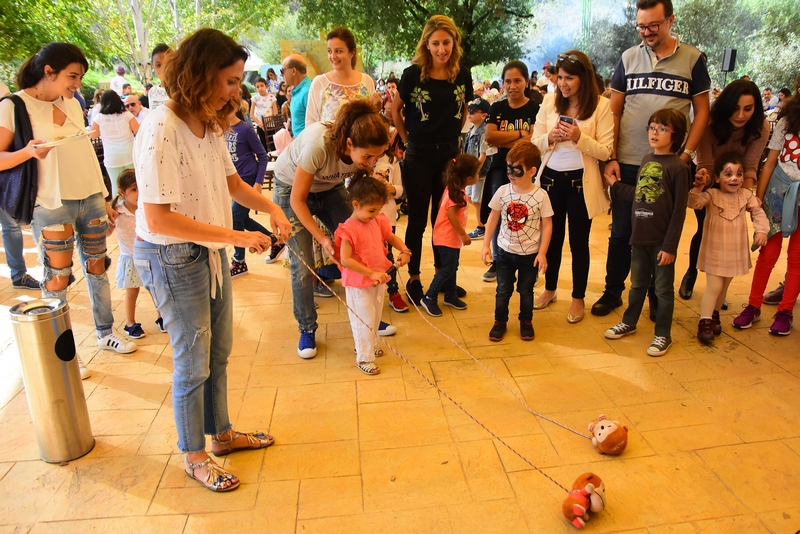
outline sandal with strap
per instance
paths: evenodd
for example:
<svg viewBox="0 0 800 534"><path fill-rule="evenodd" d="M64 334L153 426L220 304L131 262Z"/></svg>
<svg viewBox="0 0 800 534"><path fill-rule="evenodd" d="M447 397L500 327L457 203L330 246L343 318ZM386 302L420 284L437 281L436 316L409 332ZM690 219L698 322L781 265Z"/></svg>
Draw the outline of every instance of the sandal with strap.
<svg viewBox="0 0 800 534"><path fill-rule="evenodd" d="M219 440L216 436L212 437L211 451L216 456L224 456L236 452L250 450L257 450L271 446L275 441L273 437L258 431L251 433L240 433L232 430L233 436L230 440ZM245 436L247 439L247 445L234 446L233 443L239 436Z"/></svg>
<svg viewBox="0 0 800 534"><path fill-rule="evenodd" d="M193 463L188 460L188 456L184 455L185 466L191 470L184 470L187 476L196 480L208 489L215 492L224 492L231 491L239 487L240 483L238 478L215 463L209 458L200 463ZM193 474L195 470L207 466L207 472L205 477L201 478Z"/></svg>
<svg viewBox="0 0 800 534"><path fill-rule="evenodd" d="M384 351L383 350L379 348L375 348L374 351L374 356L377 357L381 357L384 355ZM356 355L357 353L357 349L354 349L353 351Z"/></svg>
<svg viewBox="0 0 800 534"><path fill-rule="evenodd" d="M361 371L368 375L376 375L380 373L380 368L372 362L357 362L356 365Z"/></svg>

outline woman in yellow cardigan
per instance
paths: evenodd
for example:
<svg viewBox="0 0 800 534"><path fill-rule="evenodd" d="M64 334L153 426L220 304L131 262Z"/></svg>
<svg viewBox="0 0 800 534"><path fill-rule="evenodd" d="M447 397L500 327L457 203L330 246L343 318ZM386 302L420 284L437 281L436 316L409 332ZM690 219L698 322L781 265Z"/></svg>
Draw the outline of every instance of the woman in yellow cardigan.
<svg viewBox="0 0 800 534"><path fill-rule="evenodd" d="M557 287L567 218L569 218L569 239L572 258L572 300L567 317L568 322L577 323L584 317L584 300L589 268L589 239L592 217L607 211L609 204L598 162L608 160L611 154L614 132L614 124L608 99L601 97L595 79L595 71L589 58L580 51L572 50L558 56L556 67L558 79L556 93L545 96L537 116L531 141L541 150L543 156L537 182L548 194L554 211L552 239L547 254L546 289L535 302L534 309L542 309L557 300Z"/></svg>

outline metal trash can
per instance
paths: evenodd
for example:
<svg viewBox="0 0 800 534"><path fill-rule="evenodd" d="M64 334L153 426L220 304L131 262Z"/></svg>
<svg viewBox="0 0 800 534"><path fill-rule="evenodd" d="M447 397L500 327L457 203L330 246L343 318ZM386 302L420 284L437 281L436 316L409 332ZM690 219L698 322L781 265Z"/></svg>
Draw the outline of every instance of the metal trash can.
<svg viewBox="0 0 800 534"><path fill-rule="evenodd" d="M75 343L66 301L61 299L38 299L13 306L9 312L20 357L26 394L41 458L46 462L55 463L73 460L90 452L94 446L94 442L76 354Z"/></svg>

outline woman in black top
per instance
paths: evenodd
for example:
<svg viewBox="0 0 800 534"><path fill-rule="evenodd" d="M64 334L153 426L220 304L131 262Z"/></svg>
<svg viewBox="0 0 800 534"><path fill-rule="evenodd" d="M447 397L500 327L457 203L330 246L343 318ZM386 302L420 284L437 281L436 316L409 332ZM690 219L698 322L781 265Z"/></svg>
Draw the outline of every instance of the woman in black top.
<svg viewBox="0 0 800 534"><path fill-rule="evenodd" d="M509 181L506 174L506 157L513 144L520 139L530 140L539 108L539 103L532 100L527 96L529 77L527 66L523 62L516 60L508 63L504 66L502 74L503 84L507 99L495 102L490 108L486 130L486 140L488 144L499 149L494 156L484 184L481 209L481 222L485 224L491 211L488 204L498 189ZM496 281L494 262L482 278L486 282ZM493 260L496 258L497 244L497 232L492 237Z"/></svg>
<svg viewBox="0 0 800 534"><path fill-rule="evenodd" d="M473 95L470 72L460 68L461 48L461 33L451 18L436 14L426 23L416 49L416 63L404 70L397 93L392 102L392 115L406 120L395 120L396 128L403 141L407 143L403 175L408 202L408 221L405 242L412 253L408 266L409 280L406 291L410 299L418 305L424 294L420 278L422 238L426 228L429 205L434 205L430 212L433 225L444 189L443 175L447 162L459 153L459 137L467 116L467 104ZM440 265L434 248L434 267ZM459 298L465 294L462 289Z"/></svg>

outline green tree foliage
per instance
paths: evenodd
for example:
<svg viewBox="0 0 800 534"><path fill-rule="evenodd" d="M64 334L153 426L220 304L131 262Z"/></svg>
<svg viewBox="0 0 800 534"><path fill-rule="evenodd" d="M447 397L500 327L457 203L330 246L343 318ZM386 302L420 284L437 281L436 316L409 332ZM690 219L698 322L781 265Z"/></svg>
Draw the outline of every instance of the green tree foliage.
<svg viewBox="0 0 800 534"><path fill-rule="evenodd" d="M376 39L385 47L385 53L390 53L397 57L412 57L423 26L429 17L435 14L449 15L463 31L464 65L469 68L475 65L518 58L523 55L524 35L534 16L527 0L431 0L426 2L418 0L394 0L354 2L347 0L299 0L300 10L300 19L304 25L316 30L327 31L338 25L347 26L355 33L364 50L368 50Z"/></svg>
<svg viewBox="0 0 800 534"><path fill-rule="evenodd" d="M642 41L634 27L636 23L636 9L634 3L629 3L622 8L623 16L617 19L605 18L593 21L591 29L590 48L586 53L593 62L598 73L605 78L611 78L613 70L625 50Z"/></svg>
<svg viewBox="0 0 800 534"><path fill-rule="evenodd" d="M782 87L793 88L793 82L800 72L800 1L775 2L767 0L753 0L753 8L762 24L749 43L749 53L744 72L750 75L752 79L762 87L770 86L774 92Z"/></svg>
<svg viewBox="0 0 800 534"><path fill-rule="evenodd" d="M89 0L72 0L68 2L57 2L49 0L0 0L0 58L6 63L18 63L33 54L42 46L53 41L70 42L80 46L89 57L102 57L104 47L94 31L93 3Z"/></svg>

